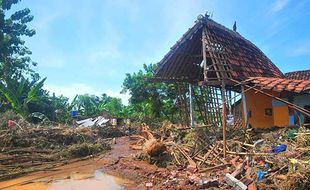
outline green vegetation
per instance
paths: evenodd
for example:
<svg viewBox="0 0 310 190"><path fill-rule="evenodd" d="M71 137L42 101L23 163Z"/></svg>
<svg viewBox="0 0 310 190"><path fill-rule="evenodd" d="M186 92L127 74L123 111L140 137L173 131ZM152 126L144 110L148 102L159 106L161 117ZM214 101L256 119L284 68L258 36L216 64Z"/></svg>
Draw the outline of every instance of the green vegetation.
<svg viewBox="0 0 310 190"><path fill-rule="evenodd" d="M11 7L21 0L0 0L0 113L12 112L12 110L20 116L31 121L36 122L44 120L66 123L71 121L71 110L76 109L79 118L83 118L96 116L106 112L113 117L117 117L130 118L147 123L166 120L175 121L181 121L180 109L176 106L178 102L178 97L176 92L179 90L177 84L153 83L146 80L153 76L152 72L156 69L156 64L144 65L142 70L132 74L127 74L124 80L123 85L122 93L129 93L131 96L128 107L122 104L121 99L109 96L103 93L101 97L87 94L81 95L77 95L72 102L68 102L68 98L61 96L50 95L43 87L46 78L42 79L39 74L32 70L37 64L30 59L31 51L25 46L25 42L21 39L35 35L35 30L29 28L28 25L33 19L29 9L24 9L11 14ZM185 91L181 92L186 96Z"/></svg>
<svg viewBox="0 0 310 190"><path fill-rule="evenodd" d="M148 65L144 65L143 68L144 69L132 74L127 74L125 79L123 83L123 88L122 92L129 92L131 96L129 100L129 108L131 111L131 117L136 118L147 123L153 121L161 121L165 120L176 121L180 119L179 111L176 106L175 101L177 98L177 85L173 84L159 83L150 82L147 80L153 77L153 72L156 67L155 63Z"/></svg>

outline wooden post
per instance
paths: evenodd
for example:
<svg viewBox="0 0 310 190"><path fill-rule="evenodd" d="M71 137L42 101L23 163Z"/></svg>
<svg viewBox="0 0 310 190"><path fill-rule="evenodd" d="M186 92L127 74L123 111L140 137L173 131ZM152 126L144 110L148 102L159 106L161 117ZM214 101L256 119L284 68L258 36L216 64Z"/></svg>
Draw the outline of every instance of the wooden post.
<svg viewBox="0 0 310 190"><path fill-rule="evenodd" d="M194 128L194 123L193 108L192 93L192 86L193 85L189 84L189 97L190 111L190 122L191 128Z"/></svg>
<svg viewBox="0 0 310 190"><path fill-rule="evenodd" d="M241 85L242 100L243 110L244 119L245 127L245 131L248 127L248 113L247 109L246 98L244 89L244 85Z"/></svg>
<svg viewBox="0 0 310 190"><path fill-rule="evenodd" d="M227 118L226 115L226 108L225 91L225 83L223 79L222 80L222 87L221 91L222 101L222 122L223 138L223 153L225 159L226 157L226 129Z"/></svg>
<svg viewBox="0 0 310 190"><path fill-rule="evenodd" d="M229 115L232 115L232 97L231 99L232 95L232 91L230 89L228 92L229 103L228 107L229 105Z"/></svg>
<svg viewBox="0 0 310 190"><path fill-rule="evenodd" d="M208 80L207 73L208 69L207 66L207 62L206 47L206 35L205 28L204 26L202 33L202 45L203 61L203 65L204 69L203 67L204 75L204 81L207 81Z"/></svg>

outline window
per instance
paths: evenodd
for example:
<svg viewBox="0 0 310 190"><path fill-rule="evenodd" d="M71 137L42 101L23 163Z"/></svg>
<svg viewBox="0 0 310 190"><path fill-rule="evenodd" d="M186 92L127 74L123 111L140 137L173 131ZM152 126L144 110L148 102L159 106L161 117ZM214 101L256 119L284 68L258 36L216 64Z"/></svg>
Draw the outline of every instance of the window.
<svg viewBox="0 0 310 190"><path fill-rule="evenodd" d="M265 116L272 116L272 109L270 108L266 108L265 111Z"/></svg>

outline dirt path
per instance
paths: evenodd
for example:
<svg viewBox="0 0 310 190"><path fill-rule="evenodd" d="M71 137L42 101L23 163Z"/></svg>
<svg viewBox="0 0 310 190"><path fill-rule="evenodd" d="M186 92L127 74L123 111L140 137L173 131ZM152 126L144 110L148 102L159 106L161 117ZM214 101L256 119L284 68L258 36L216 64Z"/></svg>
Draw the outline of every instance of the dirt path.
<svg viewBox="0 0 310 190"><path fill-rule="evenodd" d="M185 170L180 170L174 166L166 168L160 168L154 165L149 164L148 162L137 159L136 156L139 152L130 148L130 144L131 142L129 137L124 137L116 139L116 144L112 146L112 151L100 158L100 160L106 164L100 168L106 173L126 179L134 182L136 186L132 187L127 187L124 189L133 189L137 190L142 189L175 189L184 190L189 189L192 190L198 187L189 182L188 177L193 175Z"/></svg>
<svg viewBox="0 0 310 190"><path fill-rule="evenodd" d="M154 176L153 175L161 170L159 168L144 161L138 160L134 158L139 151L131 149L130 146L131 141L130 141L129 137L122 137L117 139L116 140L116 144L112 146L112 150L107 154L103 155L100 159L102 162L106 163L101 169L106 173L120 177L134 182L139 185L133 189L146 189L145 184L151 182L150 176Z"/></svg>

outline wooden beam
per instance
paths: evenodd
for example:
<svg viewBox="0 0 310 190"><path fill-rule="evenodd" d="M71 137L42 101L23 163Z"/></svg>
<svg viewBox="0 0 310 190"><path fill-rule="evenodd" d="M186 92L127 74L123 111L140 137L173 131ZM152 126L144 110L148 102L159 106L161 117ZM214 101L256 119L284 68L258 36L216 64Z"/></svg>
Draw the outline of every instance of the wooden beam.
<svg viewBox="0 0 310 190"><path fill-rule="evenodd" d="M189 84L189 102L190 116L190 124L191 128L194 128L194 120L193 109L192 90L192 86L193 85Z"/></svg>
<svg viewBox="0 0 310 190"><path fill-rule="evenodd" d="M199 170L199 173L203 173L217 169L219 169L232 165L229 163L225 164L222 164L215 166L203 169Z"/></svg>
<svg viewBox="0 0 310 190"><path fill-rule="evenodd" d="M224 80L218 81L220 80L215 80L213 81L202 81L198 82L198 85L201 86L221 86L223 82L221 81L224 81L226 87L227 86L234 85L234 83L229 80Z"/></svg>
<svg viewBox="0 0 310 190"><path fill-rule="evenodd" d="M206 40L206 27L204 27L202 33L202 45L203 61L203 65L204 71L203 69L204 79L205 81L208 80L207 72L208 70L207 65L207 61L206 46L206 42L205 44Z"/></svg>
<svg viewBox="0 0 310 190"><path fill-rule="evenodd" d="M245 131L248 127L248 113L247 109L246 98L244 89L244 85L241 85L242 99L243 109L244 119L245 127Z"/></svg>
<svg viewBox="0 0 310 190"><path fill-rule="evenodd" d="M225 92L225 83L223 79L222 81L222 87L221 91L222 99L222 119L223 141L223 153L225 159L226 157L226 126L227 120L226 113L226 109Z"/></svg>
<svg viewBox="0 0 310 190"><path fill-rule="evenodd" d="M145 81L150 82L165 82L170 83L174 82L185 83L197 84L199 80L197 79L181 78L159 78L155 77L157 78L145 78Z"/></svg>

